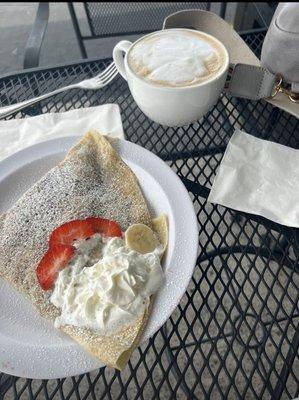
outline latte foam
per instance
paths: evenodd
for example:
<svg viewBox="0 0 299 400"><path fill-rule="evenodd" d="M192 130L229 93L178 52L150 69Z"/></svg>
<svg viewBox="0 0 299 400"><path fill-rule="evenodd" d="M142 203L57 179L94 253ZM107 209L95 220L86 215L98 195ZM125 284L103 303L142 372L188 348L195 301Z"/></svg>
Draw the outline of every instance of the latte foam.
<svg viewBox="0 0 299 400"><path fill-rule="evenodd" d="M128 56L128 63L133 72L148 81L157 84L164 86L188 86L203 82L216 75L224 64L226 59L226 55L220 46L217 41L202 33L183 30L167 30L147 37L133 45Z"/></svg>

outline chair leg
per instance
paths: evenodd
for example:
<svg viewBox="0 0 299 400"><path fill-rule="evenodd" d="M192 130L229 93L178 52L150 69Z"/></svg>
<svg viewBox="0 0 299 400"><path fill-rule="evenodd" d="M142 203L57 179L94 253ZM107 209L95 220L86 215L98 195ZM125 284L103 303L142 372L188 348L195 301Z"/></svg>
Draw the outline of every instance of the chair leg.
<svg viewBox="0 0 299 400"><path fill-rule="evenodd" d="M69 2L68 5L69 10L72 20L75 32L80 50L81 54L83 58L87 58L87 54L86 50L82 37L79 24L78 21L73 4L74 3Z"/></svg>
<svg viewBox="0 0 299 400"><path fill-rule="evenodd" d="M37 12L34 24L26 45L25 52L24 61L23 65L24 69L36 67L39 65L39 56L43 40L46 30L49 18L49 2L40 2L38 6Z"/></svg>
<svg viewBox="0 0 299 400"><path fill-rule="evenodd" d="M225 19L226 10L226 6L227 6L226 2L221 2L220 15L221 18L224 19Z"/></svg>

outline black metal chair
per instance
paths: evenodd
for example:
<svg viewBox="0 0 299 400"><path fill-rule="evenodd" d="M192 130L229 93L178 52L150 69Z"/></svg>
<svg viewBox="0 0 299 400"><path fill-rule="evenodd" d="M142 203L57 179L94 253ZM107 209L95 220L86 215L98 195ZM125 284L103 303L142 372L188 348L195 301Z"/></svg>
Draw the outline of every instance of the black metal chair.
<svg viewBox="0 0 299 400"><path fill-rule="evenodd" d="M87 58L86 48L84 42L91 39L136 34L141 34L160 29L166 16L177 11L185 9L197 9L210 10L210 2L138 2L134 3L130 2L85 2L84 6L91 34L86 36L82 34L76 13L74 3L68 3L69 9L75 30L82 57ZM223 17L225 12L225 3L222 4L220 15Z"/></svg>
<svg viewBox="0 0 299 400"><path fill-rule="evenodd" d="M81 54L84 59L88 57L85 42L94 39L134 35L138 34L142 34L156 30L161 29L165 17L170 14L185 9L195 9L210 10L212 2L97 2L75 3L71 2L68 6ZM39 56L49 17L49 2L40 2L38 8L34 25L26 46L24 62L24 68L38 67L39 62ZM244 3L237 3L236 15L243 17L247 15L252 15L250 24L255 28L268 26L270 22L275 9L278 3L248 3L244 9ZM89 32L88 34L84 34L78 17L77 7L83 7L85 14ZM227 3L222 1L218 7L219 15L225 19ZM245 29L239 26L239 30Z"/></svg>
<svg viewBox="0 0 299 400"><path fill-rule="evenodd" d="M91 34L83 36L76 10L77 4L72 3L68 3L70 13L81 53L83 58L87 58L87 51L85 45L85 41L93 39L105 38L126 35L141 34L160 29L166 16L174 12L185 9L197 9L210 10L210 2L140 2L136 3L130 2L87 2L83 4L90 32ZM40 2L38 7L36 19L26 47L24 62L24 68L37 67L39 60L39 55L47 25L49 16L49 2L44 3ZM220 16L224 18L226 7L226 3L221 3L220 10Z"/></svg>

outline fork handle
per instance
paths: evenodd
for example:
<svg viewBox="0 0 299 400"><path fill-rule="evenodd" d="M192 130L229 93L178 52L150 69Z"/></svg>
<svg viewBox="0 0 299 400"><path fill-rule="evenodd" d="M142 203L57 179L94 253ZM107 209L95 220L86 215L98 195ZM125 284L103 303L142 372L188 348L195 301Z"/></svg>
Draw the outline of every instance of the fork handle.
<svg viewBox="0 0 299 400"><path fill-rule="evenodd" d="M78 88L80 87L76 84L72 84L42 95L22 102L0 108L0 119L5 117L28 106L32 105L59 93L72 89Z"/></svg>

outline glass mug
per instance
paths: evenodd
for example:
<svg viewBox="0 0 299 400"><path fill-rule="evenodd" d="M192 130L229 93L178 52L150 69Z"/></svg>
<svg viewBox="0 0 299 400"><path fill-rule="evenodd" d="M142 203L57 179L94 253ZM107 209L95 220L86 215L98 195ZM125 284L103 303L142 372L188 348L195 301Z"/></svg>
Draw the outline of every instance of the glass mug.
<svg viewBox="0 0 299 400"><path fill-rule="evenodd" d="M199 32L209 37L219 45L222 49L224 56L223 64L217 74L207 80L190 86L178 87L158 85L147 81L135 73L130 67L128 63L128 55L135 44L147 37L169 31L169 30L154 32L144 36L133 43L125 40L118 43L113 50L113 58L119 72L128 83L130 91L135 101L144 114L152 120L160 124L168 126L181 126L189 124L198 120L214 106L223 90L227 75L229 64L229 56L227 51L223 44L216 38L203 32ZM180 28L170 30L174 31L195 31L187 29Z"/></svg>

